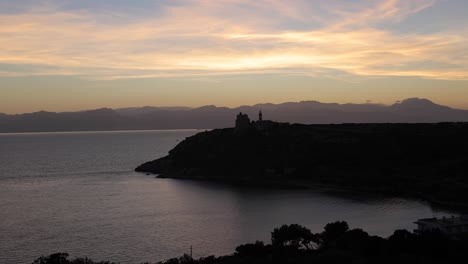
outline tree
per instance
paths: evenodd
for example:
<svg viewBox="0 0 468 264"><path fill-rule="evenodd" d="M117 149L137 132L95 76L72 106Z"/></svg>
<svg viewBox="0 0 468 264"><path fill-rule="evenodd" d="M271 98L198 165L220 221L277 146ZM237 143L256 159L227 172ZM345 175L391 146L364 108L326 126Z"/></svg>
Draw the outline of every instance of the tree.
<svg viewBox="0 0 468 264"><path fill-rule="evenodd" d="M68 253L64 253L60 252L62 253L56 253L52 254L47 257L42 256L34 261L33 264L68 264L70 263L67 259L69 255Z"/></svg>
<svg viewBox="0 0 468 264"><path fill-rule="evenodd" d="M296 250L301 249L309 249L313 248L313 243L317 243L318 241L317 237L308 229L300 225L296 224L289 225L284 225L279 228L275 228L271 235L272 245L274 247L286 247L291 248Z"/></svg>
<svg viewBox="0 0 468 264"><path fill-rule="evenodd" d="M251 244L246 244L236 247L236 254L243 256L264 256L268 251L268 247L266 247L262 241L256 241L255 243Z"/></svg>
<svg viewBox="0 0 468 264"><path fill-rule="evenodd" d="M324 228L324 230L320 235L322 246L331 246L336 245L337 240L345 234L349 229L347 222L343 221L336 221L338 222L328 223Z"/></svg>
<svg viewBox="0 0 468 264"><path fill-rule="evenodd" d="M406 230L395 230L393 234L388 238L389 246L389 248L392 253L393 254L397 254L406 253L414 251L414 247L416 239L416 235Z"/></svg>
<svg viewBox="0 0 468 264"><path fill-rule="evenodd" d="M347 231L339 238L337 242L337 246L342 248L355 250L361 250L365 248L367 246L369 238L369 234L361 229L353 229L348 231Z"/></svg>

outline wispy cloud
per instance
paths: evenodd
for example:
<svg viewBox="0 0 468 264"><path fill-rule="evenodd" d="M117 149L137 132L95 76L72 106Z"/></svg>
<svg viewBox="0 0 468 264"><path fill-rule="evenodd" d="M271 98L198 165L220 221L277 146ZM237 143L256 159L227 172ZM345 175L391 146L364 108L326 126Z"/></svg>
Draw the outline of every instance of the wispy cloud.
<svg viewBox="0 0 468 264"><path fill-rule="evenodd" d="M202 0L198 1L179 1L158 6L157 15L137 17L111 10L104 14L98 14L86 9L64 10L53 1L23 12L0 15L0 63L14 65L41 65L48 68L34 67L27 71L1 70L0 76L27 75L77 75L96 80L190 76L194 77L261 72L311 75L333 70L359 76L418 76L424 78L447 79L468 79L468 32L453 32L449 30L430 34L408 33L404 34L379 27L381 23L398 23L412 15L438 4L437 0L344 1L340 0L292 1L265 0L261 1L233 0L213 1Z"/></svg>

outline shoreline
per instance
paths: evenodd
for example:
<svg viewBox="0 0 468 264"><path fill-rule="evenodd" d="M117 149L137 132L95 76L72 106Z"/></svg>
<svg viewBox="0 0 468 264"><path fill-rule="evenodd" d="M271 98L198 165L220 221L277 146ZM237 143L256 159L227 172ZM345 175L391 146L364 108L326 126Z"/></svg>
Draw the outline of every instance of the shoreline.
<svg viewBox="0 0 468 264"><path fill-rule="evenodd" d="M355 188L351 186L336 184L328 184L309 181L289 181L285 182L279 181L254 180L246 178L240 179L227 179L202 176L189 177L185 176L175 176L161 175L149 172L137 172L140 173L144 173L147 175L155 175L155 178L161 179L187 180L201 182L209 182L237 186L256 187L280 189L291 189L312 190L314 189L327 192L327 191L353 193L363 195L378 195L396 198L402 198L422 201L427 203L432 207L439 207L443 209L453 210L460 214L468 214L468 204L452 202L442 201L420 195L413 195L406 193L394 193L394 192L382 189L368 188Z"/></svg>
<svg viewBox="0 0 468 264"><path fill-rule="evenodd" d="M217 129L196 134L183 140L165 156L139 165L135 171L159 173L159 177L216 181L247 185L262 185L301 188L326 188L372 193L379 193L393 196L424 200L434 205L451 208L460 211L468 211L468 179L465 175L468 168L468 123L410 124L364 124L310 125L279 123L268 121L253 121L242 126L236 123L236 128Z"/></svg>

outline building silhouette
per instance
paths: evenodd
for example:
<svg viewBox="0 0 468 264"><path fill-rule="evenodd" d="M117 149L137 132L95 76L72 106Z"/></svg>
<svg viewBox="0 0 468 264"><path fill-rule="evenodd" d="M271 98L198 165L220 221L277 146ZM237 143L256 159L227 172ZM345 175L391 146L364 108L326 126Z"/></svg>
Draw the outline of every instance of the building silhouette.
<svg viewBox="0 0 468 264"><path fill-rule="evenodd" d="M271 129L275 127L288 126L290 123L280 123L269 120L263 120L263 115L262 111L259 111L258 116L258 120L254 121L251 121L247 114L240 112L237 116L235 124L235 133L243 135L249 132L255 132L264 134L268 134Z"/></svg>
<svg viewBox="0 0 468 264"><path fill-rule="evenodd" d="M432 231L437 230L450 237L454 239L460 238L468 233L468 218L463 216L457 217L453 216L449 218L445 217L441 218L443 219L433 218L420 219L414 223L418 225L418 227L415 231L418 233L422 233L426 231Z"/></svg>
<svg viewBox="0 0 468 264"><path fill-rule="evenodd" d="M245 133L249 131L251 125L250 120L247 114L243 114L241 111L237 116L235 124L235 129L236 133Z"/></svg>

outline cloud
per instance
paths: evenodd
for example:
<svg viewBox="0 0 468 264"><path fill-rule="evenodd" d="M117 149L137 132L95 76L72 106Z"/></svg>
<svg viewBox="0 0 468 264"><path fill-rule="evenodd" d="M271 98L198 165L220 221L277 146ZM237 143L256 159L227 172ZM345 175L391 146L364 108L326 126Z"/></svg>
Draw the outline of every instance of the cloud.
<svg viewBox="0 0 468 264"><path fill-rule="evenodd" d="M382 23L396 23L437 4L437 0L415 0L357 1L327 0L286 2L275 0L250 1L242 0L228 0L214 1L203 0L199 1L178 1L158 5L157 15L137 17L111 10L103 15L86 9L68 10L52 3L50 7L30 8L23 12L0 15L0 64L22 66L37 65L45 67L29 67L27 71L0 69L0 76L39 75L76 75L95 80L107 80L123 78L197 77L235 74L268 73L316 75L336 71L358 76L418 76L424 78L444 79L451 80L468 80L468 32L441 32L429 34L403 34L377 27Z"/></svg>
<svg viewBox="0 0 468 264"><path fill-rule="evenodd" d="M367 1L368 7L361 7L363 10L355 11L340 10L336 11L343 17L343 20L336 24L341 25L345 25L354 24L363 25L377 22L388 21L398 22L406 18L411 15L419 12L436 4L438 0L411 0L407 1L401 0L385 0L381 1Z"/></svg>

